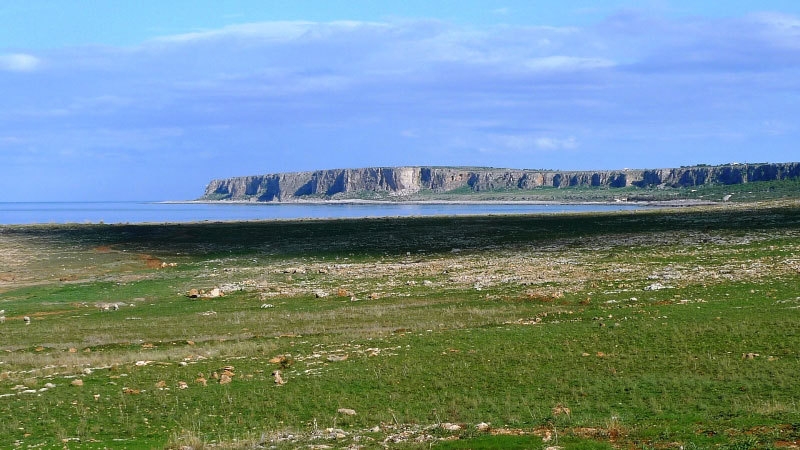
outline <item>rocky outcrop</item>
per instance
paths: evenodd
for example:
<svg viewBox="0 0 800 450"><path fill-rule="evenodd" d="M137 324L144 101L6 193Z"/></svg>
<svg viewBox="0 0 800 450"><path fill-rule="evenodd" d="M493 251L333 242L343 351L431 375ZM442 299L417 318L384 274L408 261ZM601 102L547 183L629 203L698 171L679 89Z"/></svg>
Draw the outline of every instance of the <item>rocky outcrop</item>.
<svg viewBox="0 0 800 450"><path fill-rule="evenodd" d="M624 187L628 186L647 187L688 187L714 183L719 184L735 184L759 181L769 181L800 177L800 163L777 163L773 164L735 164L716 166L696 166L666 169L599 171L562 171L442 167L401 167L321 170L317 171L280 173L213 180L209 183L202 200L244 200L266 202L282 202L308 198L325 199L372 193L377 197L407 197L423 191L444 192L459 190L479 192L500 189L506 190L513 189L527 190L539 187L553 187L558 188L583 186L606 187Z"/></svg>

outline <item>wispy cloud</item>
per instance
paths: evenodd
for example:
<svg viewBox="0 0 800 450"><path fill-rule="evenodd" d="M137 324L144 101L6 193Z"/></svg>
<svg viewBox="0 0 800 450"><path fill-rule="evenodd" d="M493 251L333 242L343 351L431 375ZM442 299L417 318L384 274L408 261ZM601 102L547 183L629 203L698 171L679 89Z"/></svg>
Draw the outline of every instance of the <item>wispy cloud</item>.
<svg viewBox="0 0 800 450"><path fill-rule="evenodd" d="M12 53L8 54L0 54L0 70L3 70L13 72L31 72L36 70L41 66L42 62L40 59L32 55L21 53Z"/></svg>
<svg viewBox="0 0 800 450"><path fill-rule="evenodd" d="M522 134L506 134L492 135L488 136L488 146L482 148L482 152L487 153L506 153L518 155L523 154L539 155L543 152L570 150L579 149L579 142L574 136L560 137L543 135L527 134Z"/></svg>
<svg viewBox="0 0 800 450"><path fill-rule="evenodd" d="M525 66L531 70L558 71L583 70L587 70L612 67L616 65L614 61L604 58L587 58L558 55L544 57L531 59L525 62Z"/></svg>

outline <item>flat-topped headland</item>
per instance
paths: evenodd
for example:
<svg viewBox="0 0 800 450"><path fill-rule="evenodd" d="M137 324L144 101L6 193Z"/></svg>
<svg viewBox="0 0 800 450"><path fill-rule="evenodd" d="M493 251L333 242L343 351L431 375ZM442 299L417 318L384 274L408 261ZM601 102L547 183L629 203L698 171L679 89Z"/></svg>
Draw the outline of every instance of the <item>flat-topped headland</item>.
<svg viewBox="0 0 800 450"><path fill-rule="evenodd" d="M212 201L218 200L270 202L293 202L305 200L329 200L361 198L370 199L420 199L426 193L456 193L464 195L489 191L531 191L538 188L599 187L613 188L640 187L684 188L714 184L730 185L761 181L775 181L800 178L800 163L731 164L714 166L703 165L660 169L627 169L603 171L575 171L458 167L427 167L419 166L340 169L265 174L212 180L208 185L201 200Z"/></svg>

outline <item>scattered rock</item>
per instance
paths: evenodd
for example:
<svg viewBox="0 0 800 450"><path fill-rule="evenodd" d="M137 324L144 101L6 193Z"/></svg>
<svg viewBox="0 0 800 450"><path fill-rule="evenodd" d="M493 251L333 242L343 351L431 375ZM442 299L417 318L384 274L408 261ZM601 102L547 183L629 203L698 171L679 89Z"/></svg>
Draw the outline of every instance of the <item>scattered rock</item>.
<svg viewBox="0 0 800 450"><path fill-rule="evenodd" d="M84 383L83 380L79 379L74 379L73 381L72 379L71 385L74 386L78 387L83 386Z"/></svg>
<svg viewBox="0 0 800 450"><path fill-rule="evenodd" d="M655 291L665 289L669 288L668 287L659 282L657 282L643 288L646 291Z"/></svg>
<svg viewBox="0 0 800 450"><path fill-rule="evenodd" d="M475 426L476 430L480 431L481 432L486 432L490 430L491 428L490 424L483 422L481 422Z"/></svg>
<svg viewBox="0 0 800 450"><path fill-rule="evenodd" d="M224 292L220 288L216 287L207 292L201 289L199 290L194 288L189 290L186 297L193 298L216 298L224 296Z"/></svg>
<svg viewBox="0 0 800 450"><path fill-rule="evenodd" d="M348 359L348 355L347 354L343 355L334 355L332 354L327 356L327 361L332 362L339 362L344 361Z"/></svg>
<svg viewBox="0 0 800 450"><path fill-rule="evenodd" d="M563 415L570 416L571 412L570 408L567 407L560 404L559 404L552 408L552 413L554 416L558 416Z"/></svg>
<svg viewBox="0 0 800 450"><path fill-rule="evenodd" d="M345 415L353 416L357 414L355 410L346 408L339 408L337 411L337 413Z"/></svg>
<svg viewBox="0 0 800 450"><path fill-rule="evenodd" d="M219 384L228 384L232 382L232 377L228 375L224 374L223 374L219 376Z"/></svg>
<svg viewBox="0 0 800 450"><path fill-rule="evenodd" d="M314 294L315 298L323 298L328 297L328 293L323 291L315 291Z"/></svg>
<svg viewBox="0 0 800 450"><path fill-rule="evenodd" d="M293 364L294 360L290 354L280 355L274 357L269 360L270 363L280 365L280 367L285 369Z"/></svg>

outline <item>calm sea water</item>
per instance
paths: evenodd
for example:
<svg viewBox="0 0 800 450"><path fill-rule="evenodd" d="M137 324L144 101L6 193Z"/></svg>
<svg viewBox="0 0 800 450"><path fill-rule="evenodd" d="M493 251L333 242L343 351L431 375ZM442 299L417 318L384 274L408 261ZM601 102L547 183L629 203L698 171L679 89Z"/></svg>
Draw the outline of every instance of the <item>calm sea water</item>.
<svg viewBox="0 0 800 450"><path fill-rule="evenodd" d="M457 215L528 214L609 211L642 209L642 206L621 204L605 205L542 205L520 204L219 204L140 202L29 202L0 203L0 224L97 223L145 223L295 219L309 219Z"/></svg>

